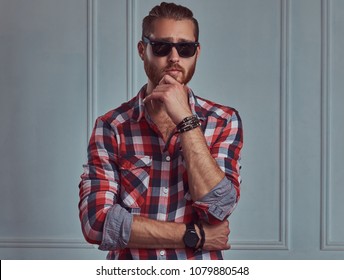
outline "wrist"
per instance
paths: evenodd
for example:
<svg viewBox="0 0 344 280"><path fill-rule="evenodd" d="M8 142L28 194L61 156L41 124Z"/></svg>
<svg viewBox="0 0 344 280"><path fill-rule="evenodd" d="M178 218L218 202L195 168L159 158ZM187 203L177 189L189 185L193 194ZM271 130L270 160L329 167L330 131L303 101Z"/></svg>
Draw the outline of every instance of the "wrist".
<svg viewBox="0 0 344 280"><path fill-rule="evenodd" d="M200 247L202 242L201 237L201 232L199 227L198 224L195 224L195 229L197 234L199 238L199 240L196 246L196 250L198 250Z"/></svg>
<svg viewBox="0 0 344 280"><path fill-rule="evenodd" d="M176 127L178 133L183 133L194 129L200 126L200 121L197 115L193 115L186 117L179 122Z"/></svg>
<svg viewBox="0 0 344 280"><path fill-rule="evenodd" d="M185 232L183 238L183 240L185 247L193 250L197 252L202 250L205 242L205 233L201 221L199 221L196 225L194 222L188 223L190 224L185 225Z"/></svg>
<svg viewBox="0 0 344 280"><path fill-rule="evenodd" d="M197 223L197 227L199 231L198 233L200 237L199 244L198 242L196 251L201 251L203 248L205 241L205 230L204 232L202 221L199 220Z"/></svg>
<svg viewBox="0 0 344 280"><path fill-rule="evenodd" d="M194 221L186 225L186 229L183 238L183 240L185 247L194 250L196 250L200 239L199 234L198 236Z"/></svg>
<svg viewBox="0 0 344 280"><path fill-rule="evenodd" d="M175 124L176 125L178 125L180 123L186 118L193 115L194 114L190 111L192 110L188 111L183 112L185 113L180 113L174 118L175 117L171 117L171 118Z"/></svg>

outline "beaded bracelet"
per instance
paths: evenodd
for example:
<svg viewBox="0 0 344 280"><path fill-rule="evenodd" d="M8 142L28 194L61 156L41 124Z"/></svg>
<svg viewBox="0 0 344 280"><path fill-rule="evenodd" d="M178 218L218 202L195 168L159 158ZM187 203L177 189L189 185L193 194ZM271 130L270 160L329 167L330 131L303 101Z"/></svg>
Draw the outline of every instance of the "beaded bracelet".
<svg viewBox="0 0 344 280"><path fill-rule="evenodd" d="M182 120L176 127L178 132L181 133L189 131L198 127L201 125L200 122L200 121L196 115L192 115L192 116L187 117Z"/></svg>

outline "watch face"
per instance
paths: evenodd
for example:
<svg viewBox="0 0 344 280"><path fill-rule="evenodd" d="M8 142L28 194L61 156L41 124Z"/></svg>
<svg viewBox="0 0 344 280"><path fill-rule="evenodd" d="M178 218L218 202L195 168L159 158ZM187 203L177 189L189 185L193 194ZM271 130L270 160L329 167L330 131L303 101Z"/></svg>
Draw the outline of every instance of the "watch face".
<svg viewBox="0 0 344 280"><path fill-rule="evenodd" d="M191 248L195 248L199 240L199 238L196 232L197 231L192 230L188 230L185 235L184 238L184 242L187 247Z"/></svg>

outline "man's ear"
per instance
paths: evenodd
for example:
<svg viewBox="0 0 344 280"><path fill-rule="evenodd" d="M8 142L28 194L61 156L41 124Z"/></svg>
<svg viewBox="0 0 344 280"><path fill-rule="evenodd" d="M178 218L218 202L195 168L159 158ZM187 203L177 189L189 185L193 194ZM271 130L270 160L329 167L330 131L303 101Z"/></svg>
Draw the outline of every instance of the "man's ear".
<svg viewBox="0 0 344 280"><path fill-rule="evenodd" d="M200 55L201 51L201 45L199 44L197 48L196 54L196 58L198 59Z"/></svg>
<svg viewBox="0 0 344 280"><path fill-rule="evenodd" d="M137 47L139 56L141 57L141 60L144 60L145 48L145 46L143 42L141 40L139 43L138 41Z"/></svg>

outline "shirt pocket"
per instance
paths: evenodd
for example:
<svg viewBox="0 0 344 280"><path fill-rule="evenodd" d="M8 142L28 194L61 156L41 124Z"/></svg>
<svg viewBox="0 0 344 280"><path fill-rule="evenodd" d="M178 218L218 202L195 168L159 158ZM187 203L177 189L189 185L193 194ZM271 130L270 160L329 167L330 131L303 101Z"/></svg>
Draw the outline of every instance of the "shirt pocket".
<svg viewBox="0 0 344 280"><path fill-rule="evenodd" d="M121 195L121 199L124 207L129 208L130 212L132 212L131 209L140 208L145 201L145 197L146 197L150 179L150 174L152 162L152 158L149 156L144 156L134 155L136 156L122 157L119 162L120 170Z"/></svg>

